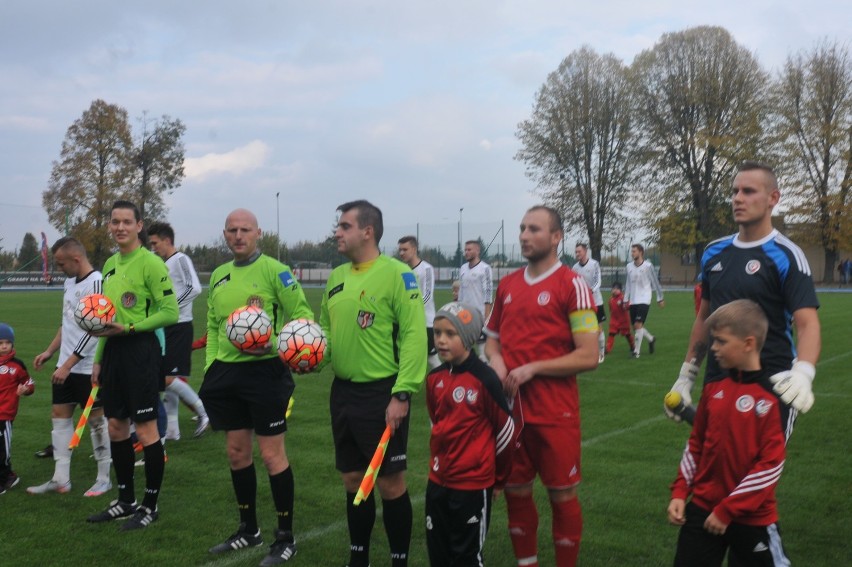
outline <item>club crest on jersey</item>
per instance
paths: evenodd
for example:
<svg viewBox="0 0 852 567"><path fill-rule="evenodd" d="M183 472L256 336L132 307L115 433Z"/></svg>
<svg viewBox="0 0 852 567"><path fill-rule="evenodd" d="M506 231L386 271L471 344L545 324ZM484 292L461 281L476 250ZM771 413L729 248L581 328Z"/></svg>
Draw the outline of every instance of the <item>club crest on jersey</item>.
<svg viewBox="0 0 852 567"><path fill-rule="evenodd" d="M744 395L737 399L736 404L736 409L740 412L745 413L750 411L754 408L755 404L754 398L750 395Z"/></svg>
<svg viewBox="0 0 852 567"><path fill-rule="evenodd" d="M551 297L549 292L548 291L544 291L539 294L537 301L540 306L544 306L548 304L550 300Z"/></svg>
<svg viewBox="0 0 852 567"><path fill-rule="evenodd" d="M475 404L478 398L478 391L471 389L466 391L466 399L469 404Z"/></svg>
<svg viewBox="0 0 852 567"><path fill-rule="evenodd" d="M770 410L773 404L770 400L760 399L756 404L755 408L755 412L757 416L762 417L766 415Z"/></svg>
<svg viewBox="0 0 852 567"><path fill-rule="evenodd" d="M264 309L264 302L263 298L257 295L250 295L246 301L246 305L256 307L260 309Z"/></svg>
<svg viewBox="0 0 852 567"><path fill-rule="evenodd" d="M374 323L375 314L373 313L362 310L359 310L358 315L358 325L363 329L370 327Z"/></svg>
<svg viewBox="0 0 852 567"><path fill-rule="evenodd" d="M464 400L465 396L465 390L462 386L457 386L453 391L452 395L453 399L456 403L460 403Z"/></svg>
<svg viewBox="0 0 852 567"><path fill-rule="evenodd" d="M747 274L752 275L758 272L761 266L761 265L759 260L750 260L746 265L745 270Z"/></svg>
<svg viewBox="0 0 852 567"><path fill-rule="evenodd" d="M6 374L10 372L10 368L4 365L2 366L0 366L0 375Z"/></svg>
<svg viewBox="0 0 852 567"><path fill-rule="evenodd" d="M127 292L122 295L120 299L122 306L129 309L134 307L137 303L137 299L135 294L131 292Z"/></svg>

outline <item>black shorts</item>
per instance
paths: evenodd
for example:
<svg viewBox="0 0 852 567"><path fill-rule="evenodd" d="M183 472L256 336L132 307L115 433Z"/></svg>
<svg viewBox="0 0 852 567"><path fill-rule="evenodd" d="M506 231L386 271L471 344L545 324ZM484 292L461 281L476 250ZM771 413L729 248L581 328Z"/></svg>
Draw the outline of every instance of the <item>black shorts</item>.
<svg viewBox="0 0 852 567"><path fill-rule="evenodd" d="M213 429L226 431L252 429L257 435L270 436L281 434L287 430L286 417L287 406L295 388L295 383L287 366L277 357L245 362L230 362L214 361L207 371L199 393L209 417Z"/></svg>
<svg viewBox="0 0 852 567"><path fill-rule="evenodd" d="M629 309L631 321L633 323L640 323L644 324L647 318L649 310L649 304L631 304Z"/></svg>
<svg viewBox="0 0 852 567"><path fill-rule="evenodd" d="M444 565L475 566L482 565L482 554L491 514L492 489L472 490L460 490L444 487L429 481L427 485L425 504L426 536L430 565Z"/></svg>
<svg viewBox="0 0 852 567"><path fill-rule="evenodd" d="M602 304L597 306L596 311L597 319L599 323L603 322L607 320L606 312L604 307Z"/></svg>
<svg viewBox="0 0 852 567"><path fill-rule="evenodd" d="M105 414L108 418L127 419L140 423L158 419L158 412L160 383L162 379L162 357L160 343L153 332L145 332L136 334L111 337L106 341L99 380L101 386L100 392Z"/></svg>
<svg viewBox="0 0 852 567"><path fill-rule="evenodd" d="M674 563L675 567L690 567L698 565L721 565L727 551L729 565L741 565L773 567L779 565L789 565L782 546L780 529L776 523L766 526L755 526L733 523L729 524L723 536L711 534L704 529L704 522L710 513L690 502L686 506L686 523L681 527L678 538L676 555Z"/></svg>
<svg viewBox="0 0 852 567"><path fill-rule="evenodd" d="M378 445L386 426L385 413L391 398L391 391L396 380L396 376L372 382L360 383L335 378L331 386L330 408L332 431L335 448L336 469L342 473L366 470ZM407 444L410 416L410 410L389 441L385 456L379 471L379 476L404 471L407 467Z"/></svg>
<svg viewBox="0 0 852 567"><path fill-rule="evenodd" d="M427 327L427 356L438 354L434 344L434 331L433 327Z"/></svg>
<svg viewBox="0 0 852 567"><path fill-rule="evenodd" d="M70 373L63 384L52 384L52 401L53 405L79 405L82 409L87 402L92 389L91 374ZM94 401L93 408L99 408L103 405L99 395Z"/></svg>
<svg viewBox="0 0 852 567"><path fill-rule="evenodd" d="M193 325L191 321L179 323L165 328L166 351L163 362L163 370L165 376L170 376L189 377L191 373L191 362L193 335Z"/></svg>

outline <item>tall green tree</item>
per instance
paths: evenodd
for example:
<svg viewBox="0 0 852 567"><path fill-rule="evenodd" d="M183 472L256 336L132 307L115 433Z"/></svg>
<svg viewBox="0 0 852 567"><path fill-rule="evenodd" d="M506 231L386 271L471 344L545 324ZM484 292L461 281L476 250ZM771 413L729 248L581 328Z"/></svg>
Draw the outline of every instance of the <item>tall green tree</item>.
<svg viewBox="0 0 852 567"><path fill-rule="evenodd" d="M538 184L536 190L548 204L560 211L569 231L575 230L587 235L593 256L599 259L605 240L617 238L626 219L623 209L627 193L634 185L636 168L642 163L636 158L638 142L634 116L635 110L627 69L623 63L611 54L600 55L589 47L583 47L563 60L556 71L551 73L537 94L532 116L520 124L516 134L523 145L514 158L526 163L526 174Z"/></svg>
<svg viewBox="0 0 852 567"><path fill-rule="evenodd" d="M41 262L38 261L41 255L37 239L32 233L28 232L24 235L21 247L18 253L18 267L24 269L31 271L41 269Z"/></svg>
<svg viewBox="0 0 852 567"><path fill-rule="evenodd" d="M98 99L69 127L63 140L59 160L53 162L48 188L43 194L43 206L52 225L60 232L73 235L85 245L95 266L100 266L110 253L111 243L107 228L110 208L115 200L128 197L127 190L133 171L132 152L133 144L126 110Z"/></svg>
<svg viewBox="0 0 852 567"><path fill-rule="evenodd" d="M152 122L148 121L147 112L140 119L142 131L138 142L133 150L134 166L135 166L132 195L131 199L138 205L143 219L165 218L167 212L164 201L164 195L172 193L181 183L184 176L184 146L182 138L187 128L179 119L172 119L166 115Z"/></svg>
<svg viewBox="0 0 852 567"><path fill-rule="evenodd" d="M768 76L753 54L738 44L724 28L701 26L663 35L654 47L639 54L631 66L638 99L638 119L641 126L644 167L641 197L651 223L655 224L670 216L682 221L678 231L687 235L680 242L691 242L698 258L708 241L729 231L718 211L727 208L728 192L734 167L745 159L761 159L764 136L761 123L767 114ZM671 250L682 254L688 250Z"/></svg>
<svg viewBox="0 0 852 567"><path fill-rule="evenodd" d="M834 267L838 260L840 250L851 247L852 221L852 199L849 194L852 183L852 61L848 49L836 42L830 43L826 41L805 52L789 57L775 85L774 105L785 168L782 172L786 182L783 194L791 196L793 204L788 210L788 219L803 229L793 231L799 241L820 245L824 251L825 266L822 280L829 283L834 282Z"/></svg>

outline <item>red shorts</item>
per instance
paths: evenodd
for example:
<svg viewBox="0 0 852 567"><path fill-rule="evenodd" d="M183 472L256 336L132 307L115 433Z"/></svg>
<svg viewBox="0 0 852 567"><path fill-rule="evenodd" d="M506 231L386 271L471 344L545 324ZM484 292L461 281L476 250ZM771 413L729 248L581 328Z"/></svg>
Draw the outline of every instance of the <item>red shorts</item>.
<svg viewBox="0 0 852 567"><path fill-rule="evenodd" d="M514 454L512 471L507 483L508 486L519 486L531 484L538 473L545 487L552 489L563 489L577 485L581 480L580 458L581 454L581 436L579 421L561 422L557 424L532 425L525 422L519 438L520 445Z"/></svg>

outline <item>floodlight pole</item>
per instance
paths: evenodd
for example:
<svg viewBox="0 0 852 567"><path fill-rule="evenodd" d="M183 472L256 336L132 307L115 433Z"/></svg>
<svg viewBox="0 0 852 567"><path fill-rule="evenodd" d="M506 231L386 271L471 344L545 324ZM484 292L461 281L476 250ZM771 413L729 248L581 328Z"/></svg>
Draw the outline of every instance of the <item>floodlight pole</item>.
<svg viewBox="0 0 852 567"><path fill-rule="evenodd" d="M462 218L463 208L460 208L459 211L458 235L458 249L463 252L462 247Z"/></svg>
<svg viewBox="0 0 852 567"><path fill-rule="evenodd" d="M277 259L280 263L281 240L280 239L280 223L279 200L280 192L276 192L276 206L277 228Z"/></svg>

